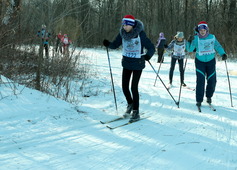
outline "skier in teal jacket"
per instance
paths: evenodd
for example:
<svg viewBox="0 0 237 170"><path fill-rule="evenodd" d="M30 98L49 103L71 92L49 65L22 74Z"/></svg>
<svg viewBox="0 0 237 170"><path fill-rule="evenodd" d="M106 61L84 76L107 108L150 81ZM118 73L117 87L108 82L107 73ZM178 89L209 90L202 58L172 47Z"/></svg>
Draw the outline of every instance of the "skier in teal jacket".
<svg viewBox="0 0 237 170"><path fill-rule="evenodd" d="M196 51L195 65L196 69L196 104L199 108L200 107L203 100L204 94L206 90L206 92L207 103L211 104L212 103L212 99L211 99L214 93L216 85L216 61L215 57L216 55L216 51L218 52L221 57L222 55L222 60L226 60L227 56L225 51L216 38L215 35L209 33L209 29L207 24L205 21L201 21L198 25L196 30L198 31L197 35L189 37L189 52L193 52L195 49ZM205 77L207 80L207 85L205 90Z"/></svg>

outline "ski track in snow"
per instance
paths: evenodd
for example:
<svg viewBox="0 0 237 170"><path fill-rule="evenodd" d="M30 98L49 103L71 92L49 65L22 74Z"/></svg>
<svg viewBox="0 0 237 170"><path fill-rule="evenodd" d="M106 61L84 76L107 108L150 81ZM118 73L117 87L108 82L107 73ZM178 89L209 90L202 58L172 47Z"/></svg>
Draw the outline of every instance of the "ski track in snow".
<svg viewBox="0 0 237 170"><path fill-rule="evenodd" d="M121 87L121 51L109 51L111 62L117 100L118 113L115 108L112 91L106 51L102 49L86 49L81 52L90 59L89 65L96 73L96 78L92 80L92 84L103 89L99 89L98 94L86 98L76 107L63 101L19 85L17 87L17 96L13 95L11 89L5 84L1 84L0 139L0 155L1 169L125 169L183 169L213 169L217 170L232 169L237 169L237 126L236 107L237 99L236 76L231 76L234 107L230 107L229 90L228 92L226 73L221 61L217 62L218 81L213 101L216 112L212 111L203 101L202 112L198 113L195 103L195 91L182 88L180 108L178 108L158 78L154 87L156 75L147 62L139 84L140 98L140 112L150 117L127 126L112 130L99 123L100 120L106 121L121 115L125 110L126 104ZM185 77L185 83L190 87L195 88L195 82L194 63L193 59L188 59ZM166 85L168 81L168 73L171 59L166 55L159 74ZM176 64L173 81L175 86L170 91L176 100L178 100L179 90L179 78L178 65ZM150 62L158 69L157 53ZM128 119L115 122L108 124L112 127L128 121ZM235 68L235 63L229 62L230 69Z"/></svg>

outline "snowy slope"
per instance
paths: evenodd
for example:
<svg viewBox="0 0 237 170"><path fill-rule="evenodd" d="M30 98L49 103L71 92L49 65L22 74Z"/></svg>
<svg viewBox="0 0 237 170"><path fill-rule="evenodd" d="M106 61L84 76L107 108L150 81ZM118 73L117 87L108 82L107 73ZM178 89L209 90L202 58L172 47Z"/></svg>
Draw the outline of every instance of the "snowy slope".
<svg viewBox="0 0 237 170"><path fill-rule="evenodd" d="M80 103L76 106L29 88L18 85L3 77L0 86L0 169L109 169L216 169L237 169L237 114L236 110L237 96L237 75L230 75L232 95L234 107L231 107L225 65L223 61L217 61L217 71L218 79L216 91L213 97L213 103L218 111L211 111L207 105L203 103L202 113L198 112L195 105L195 92L187 89L182 89L180 108L178 108L159 80L154 84L156 75L147 62L139 84L140 97L140 111L150 118L111 131L104 125L100 124L99 120L109 120L122 114L126 108L126 104L121 87L121 51L109 51L115 87L118 110L116 112L112 90L106 50L102 49L84 49L83 53L89 60L88 65L96 75L90 79L92 88L83 92L88 97L82 98ZM185 76L185 83L190 87L195 88L195 71L193 59L188 58ZM165 56L165 62L161 67L160 76L167 85L170 62L169 56ZM173 77L174 87L170 91L176 100L178 100L179 90L179 79L178 64ZM228 69L236 72L236 62L228 62ZM154 67L158 69L157 54L150 60ZM128 121L123 120L118 122L113 122L110 126L115 126Z"/></svg>

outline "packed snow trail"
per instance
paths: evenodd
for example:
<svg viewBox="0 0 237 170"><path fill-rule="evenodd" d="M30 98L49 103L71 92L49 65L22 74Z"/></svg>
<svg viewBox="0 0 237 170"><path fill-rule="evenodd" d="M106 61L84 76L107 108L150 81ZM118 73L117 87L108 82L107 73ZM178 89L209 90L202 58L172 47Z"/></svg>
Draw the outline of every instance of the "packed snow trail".
<svg viewBox="0 0 237 170"><path fill-rule="evenodd" d="M154 83L156 76L148 64L144 70L139 84L140 98L140 112L149 118L111 131L98 120L109 120L119 116L126 110L126 104L121 87L121 51L110 51L111 62L113 73L118 106L118 115L115 110L106 53L105 49L85 49L81 52L89 59L86 65L92 69L89 73L94 76L86 82L88 86L81 91L75 92L74 96L80 96L80 103L76 106L17 84L15 94L7 84L0 84L1 99L0 106L0 155L1 169L82 169L122 169L126 170L135 169L195 169L209 169L224 170L237 168L237 118L236 114L237 92L237 79L236 75L231 75L234 108L230 106L226 73L221 61L217 61L217 85L213 100L216 111L212 111L205 103L201 113L198 112L195 103L195 91L183 89L179 109L174 103L158 79L155 88ZM188 59L185 75L185 83L190 87L195 88L195 71L193 59ZM168 75L170 63L170 58L165 55L165 61L162 65L159 74L164 82L168 84ZM179 87L179 74L178 67L175 68L173 85ZM169 90L177 100L179 88L173 88ZM236 62L228 62L229 70L235 70ZM158 68L155 55L151 61L156 68ZM111 124L117 126L120 121ZM85 95L90 97L81 97Z"/></svg>

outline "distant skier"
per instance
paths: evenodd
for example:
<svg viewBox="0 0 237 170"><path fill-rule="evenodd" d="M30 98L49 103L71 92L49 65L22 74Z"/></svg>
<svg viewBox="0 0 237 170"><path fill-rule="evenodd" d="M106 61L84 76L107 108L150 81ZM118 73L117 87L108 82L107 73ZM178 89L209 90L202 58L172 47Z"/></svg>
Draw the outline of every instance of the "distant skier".
<svg viewBox="0 0 237 170"><path fill-rule="evenodd" d="M69 38L67 34L64 34L62 38L61 37L61 41L63 48L63 54L68 55L69 55L69 45L73 43L72 42Z"/></svg>
<svg viewBox="0 0 237 170"><path fill-rule="evenodd" d="M37 32L37 37L41 38L42 42L42 44L41 44L45 50L45 54L48 58L49 54L49 43L48 41L51 35L46 29L46 25L42 25L42 29Z"/></svg>
<svg viewBox="0 0 237 170"><path fill-rule="evenodd" d="M198 25L196 31L198 31L196 36L190 36L188 40L190 45L189 51L192 52L196 49L195 65L196 69L196 104L199 108L200 107L202 102L203 102L204 92L206 91L207 103L211 104L212 103L212 99L211 99L214 93L216 85L216 58L215 60L216 51L222 56L222 60L226 60L227 58L226 52L224 50L214 35L209 33L209 28L207 22L203 21L201 21ZM206 90L205 89L205 77L207 80Z"/></svg>
<svg viewBox="0 0 237 170"><path fill-rule="evenodd" d="M164 51L167 46L166 41L166 37L165 39L164 34L162 31L159 35L159 39L158 37L156 48L157 48L158 58L157 63L163 63L164 61L164 56L163 58Z"/></svg>
<svg viewBox="0 0 237 170"><path fill-rule="evenodd" d="M169 74L169 84L170 88L172 86L173 74L175 67L176 62L177 60L179 64L180 78L180 82L182 86L186 86L186 84L184 82L184 65L185 51L187 50L188 46L188 44L184 38L184 33L182 32L177 32L177 33L174 38L168 46L167 50L172 50L171 59L171 64Z"/></svg>
<svg viewBox="0 0 237 170"><path fill-rule="evenodd" d="M63 36L61 33L61 31L59 31L58 35L56 37L56 46L55 51L57 52L59 48L60 53L62 53L62 47L61 40Z"/></svg>
<svg viewBox="0 0 237 170"><path fill-rule="evenodd" d="M138 85L142 71L145 67L145 60L148 61L153 55L155 51L155 47L147 37L145 31L144 33L144 28L143 23L139 20L135 19L133 15L125 15L122 21L122 25L119 33L116 38L113 42L106 40L103 41L104 46L112 49L116 49L121 45L123 46L123 50L122 55L123 55L122 62L123 69L122 76L122 89L127 101L127 109L123 117L128 117L132 111L132 116L129 121L132 122L140 120L139 109L139 98ZM129 85L131 77L133 75L131 83L131 88L132 96L129 89ZM143 54L143 50L144 46L147 50L147 54Z"/></svg>

